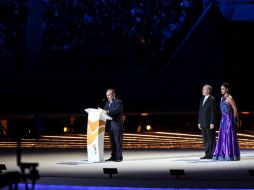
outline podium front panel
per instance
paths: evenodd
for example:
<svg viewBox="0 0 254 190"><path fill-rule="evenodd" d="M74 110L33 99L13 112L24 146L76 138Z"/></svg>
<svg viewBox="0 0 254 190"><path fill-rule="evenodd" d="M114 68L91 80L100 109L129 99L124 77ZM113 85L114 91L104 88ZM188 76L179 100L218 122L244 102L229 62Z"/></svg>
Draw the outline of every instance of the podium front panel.
<svg viewBox="0 0 254 190"><path fill-rule="evenodd" d="M98 112L90 112L88 116L87 131L87 146L88 162L100 162L104 161L104 141L105 127L106 121L104 118L100 117L100 113Z"/></svg>

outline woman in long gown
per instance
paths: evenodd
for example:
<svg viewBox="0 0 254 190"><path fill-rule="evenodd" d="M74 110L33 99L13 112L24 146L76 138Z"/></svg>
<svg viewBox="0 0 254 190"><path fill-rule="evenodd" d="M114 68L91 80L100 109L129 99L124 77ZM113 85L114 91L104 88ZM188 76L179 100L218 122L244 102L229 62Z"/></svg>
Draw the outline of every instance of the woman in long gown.
<svg viewBox="0 0 254 190"><path fill-rule="evenodd" d="M219 132L216 146L215 150L213 154L213 160L218 160L233 161L240 160L240 149L238 141L236 128L238 127L238 112L237 107L233 98L229 93L229 84L224 82L221 86L221 93L222 95L220 104L221 116Z"/></svg>

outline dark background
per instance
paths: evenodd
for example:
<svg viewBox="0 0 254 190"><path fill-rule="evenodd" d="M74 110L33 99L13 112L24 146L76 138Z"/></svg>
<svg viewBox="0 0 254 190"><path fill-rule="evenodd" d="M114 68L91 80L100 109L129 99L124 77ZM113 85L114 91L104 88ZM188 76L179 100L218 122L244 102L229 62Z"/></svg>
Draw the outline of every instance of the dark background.
<svg viewBox="0 0 254 190"><path fill-rule="evenodd" d="M49 35L42 30L42 24L46 18L44 8L38 1L19 1L24 8L20 8L21 17L14 17L9 25L5 19L11 13L1 12L0 22L12 27L2 30L5 34L5 45L1 44L0 87L0 110L2 114L48 112L80 112L89 107L97 107L105 96L106 88L115 88L117 97L124 101L124 112L142 112L151 111L156 112L197 111L203 85L208 83L213 86L213 93L216 98L220 99L220 83L229 82L232 87L232 94L240 111L253 111L254 105L252 88L253 84L252 73L254 34L254 24L252 20L245 20L237 21L226 17L218 3L208 6L203 9L197 8L203 6L202 2L194 1L196 10L189 13L190 17L183 29L172 39L159 56L155 54L157 45L152 46L152 50L139 49L137 44L127 46L128 39L124 43L119 43L114 47L124 53L119 55L118 51L106 56L95 56L91 58L92 54L80 52L84 46L74 48L64 54L60 51L48 51ZM88 62L90 66L83 66L83 62ZM125 60L135 61L138 59L137 64ZM145 50L141 53L135 50ZM132 54L125 52L132 50ZM6 54L6 48L10 50ZM54 35L51 39L56 39ZM156 55L151 57L151 53Z"/></svg>

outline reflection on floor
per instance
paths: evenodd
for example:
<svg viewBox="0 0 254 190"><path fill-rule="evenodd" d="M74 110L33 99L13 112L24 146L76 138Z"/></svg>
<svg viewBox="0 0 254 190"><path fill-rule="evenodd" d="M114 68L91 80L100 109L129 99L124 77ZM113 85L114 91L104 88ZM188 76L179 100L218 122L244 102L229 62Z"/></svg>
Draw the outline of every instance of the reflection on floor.
<svg viewBox="0 0 254 190"><path fill-rule="evenodd" d="M250 149L241 149L241 161L225 161L201 160L200 157L204 155L203 149L124 149L123 153L124 157L123 162L111 162L89 163L88 164L86 150L84 147L80 149L71 149L67 148L55 149L41 149L27 148L22 150L21 162L36 162L39 164L38 168L40 177L36 182L36 189L42 188L46 185L63 185L56 189L61 189L65 184L70 190L72 186L80 186L84 189L88 186L97 189L97 187L122 187L145 188L193 188L204 189L211 188L216 189L220 188L233 189L239 188L250 189L254 187L254 183L253 176L249 175L249 170L254 170L254 150ZM1 163L6 165L8 171L19 171L16 161L16 154L15 149L0 149L0 159ZM117 168L118 173L111 178L108 174L104 174L103 168ZM178 178L174 175L169 174L173 170L184 170L185 174ZM107 159L110 154L110 149L105 149L104 155ZM48 190L51 186L46 187Z"/></svg>

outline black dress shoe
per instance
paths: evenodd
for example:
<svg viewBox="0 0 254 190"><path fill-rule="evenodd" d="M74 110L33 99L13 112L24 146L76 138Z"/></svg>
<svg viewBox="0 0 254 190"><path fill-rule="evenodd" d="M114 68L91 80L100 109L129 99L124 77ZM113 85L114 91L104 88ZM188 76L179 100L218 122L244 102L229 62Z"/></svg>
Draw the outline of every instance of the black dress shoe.
<svg viewBox="0 0 254 190"><path fill-rule="evenodd" d="M122 160L118 159L120 160L114 160L114 162L122 162Z"/></svg>
<svg viewBox="0 0 254 190"><path fill-rule="evenodd" d="M106 161L114 161L114 160L111 156L110 158L105 160Z"/></svg>

